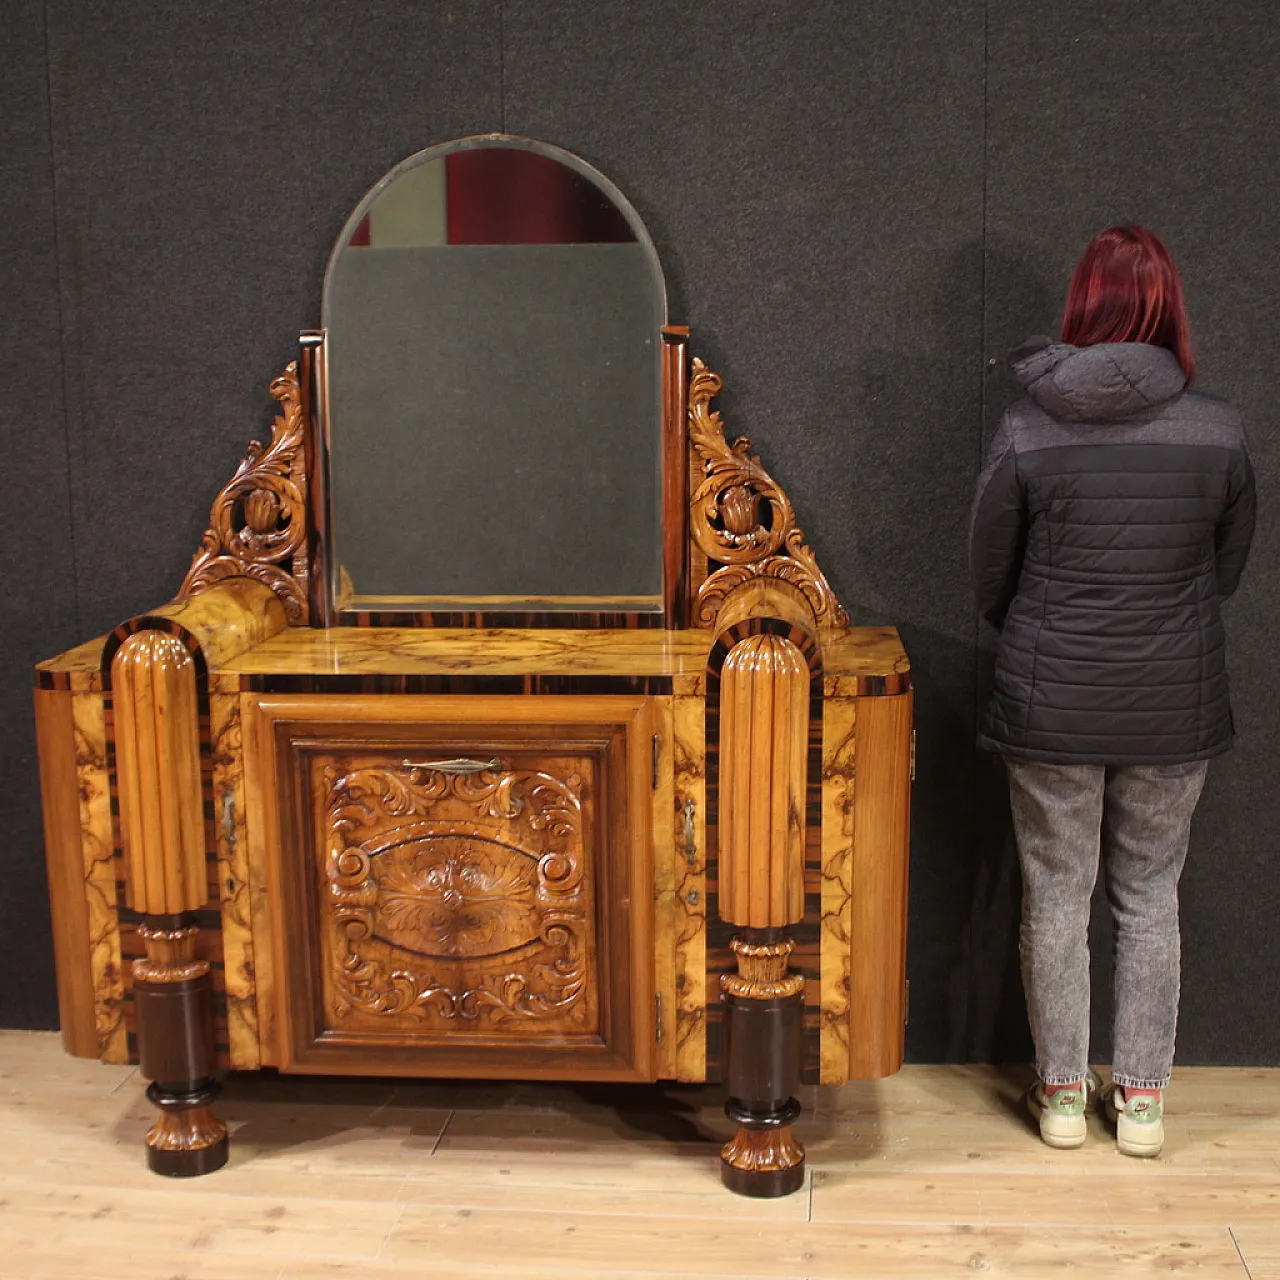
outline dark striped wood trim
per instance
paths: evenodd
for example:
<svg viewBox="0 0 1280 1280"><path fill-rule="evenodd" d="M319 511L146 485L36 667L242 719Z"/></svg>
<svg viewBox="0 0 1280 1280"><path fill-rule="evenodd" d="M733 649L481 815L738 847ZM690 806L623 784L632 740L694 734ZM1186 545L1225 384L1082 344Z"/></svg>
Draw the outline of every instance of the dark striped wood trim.
<svg viewBox="0 0 1280 1280"><path fill-rule="evenodd" d="M101 674L104 691L110 691L112 661L123 643L131 636L145 630L159 631L178 638L192 655L196 666L196 676L201 698L202 716L207 716L207 695L205 689L207 674L207 664L197 637L173 618L157 615L142 615L119 624L108 636L103 651ZM207 739L201 745L207 747Z"/></svg>
<svg viewBox="0 0 1280 1280"><path fill-rule="evenodd" d="M831 697L867 697L896 696L910 692L913 688L912 674L907 672L857 676L853 675L827 676L825 682L826 696Z"/></svg>
<svg viewBox="0 0 1280 1280"><path fill-rule="evenodd" d="M751 635L772 634L786 638L796 645L808 664L816 685L821 689L822 662L821 649L813 633L807 629L783 620L769 617L749 617L729 626L717 636L708 656L708 671L717 677L730 650L741 640Z"/></svg>
<svg viewBox="0 0 1280 1280"><path fill-rule="evenodd" d="M547 696L554 695L600 695L613 694L668 695L672 693L674 679L670 676L637 677L621 675L566 676L562 675L380 675L367 673L348 676L313 674L272 675L245 675L240 677L241 691L277 694L437 694L472 695L486 694Z"/></svg>
<svg viewBox="0 0 1280 1280"><path fill-rule="evenodd" d="M604 630L661 629L665 627L664 614L659 611L641 613L633 612L435 612L428 613L339 611L335 616L336 626L398 628L593 629Z"/></svg>

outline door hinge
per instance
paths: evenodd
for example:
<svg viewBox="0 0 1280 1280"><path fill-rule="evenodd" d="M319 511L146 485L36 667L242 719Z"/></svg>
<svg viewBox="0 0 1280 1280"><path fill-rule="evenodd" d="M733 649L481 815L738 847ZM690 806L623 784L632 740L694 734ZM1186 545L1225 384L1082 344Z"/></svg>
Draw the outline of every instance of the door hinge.
<svg viewBox="0 0 1280 1280"><path fill-rule="evenodd" d="M661 738L660 734L654 734L652 738L651 781L653 790L657 790L659 785L661 754Z"/></svg>
<svg viewBox="0 0 1280 1280"><path fill-rule="evenodd" d="M913 783L916 779L917 767L917 733L914 728L911 733L909 753L909 765L910 779Z"/></svg>
<svg viewBox="0 0 1280 1280"><path fill-rule="evenodd" d="M910 983L909 979L904 979L903 988L903 1024L905 1028L909 1021L910 995Z"/></svg>
<svg viewBox="0 0 1280 1280"><path fill-rule="evenodd" d="M661 992L656 992L655 999L656 1043L660 1044L663 1043L664 1036L663 1021L663 1001Z"/></svg>

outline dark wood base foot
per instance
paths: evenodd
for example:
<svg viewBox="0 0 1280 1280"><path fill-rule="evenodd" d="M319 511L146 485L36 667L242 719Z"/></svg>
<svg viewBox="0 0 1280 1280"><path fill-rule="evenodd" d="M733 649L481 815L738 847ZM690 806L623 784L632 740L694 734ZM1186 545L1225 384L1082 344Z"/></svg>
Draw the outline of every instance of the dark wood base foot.
<svg viewBox="0 0 1280 1280"><path fill-rule="evenodd" d="M153 1082L147 1090L147 1098L161 1110L146 1138L148 1167L155 1173L171 1177L191 1177L211 1173L227 1163L229 1146L226 1126L215 1116L211 1105L219 1090L215 1081L206 1080L185 1091Z"/></svg>
<svg viewBox="0 0 1280 1280"><path fill-rule="evenodd" d="M796 1192L804 1183L806 1153L791 1131L802 1110L794 1095L800 1083L804 977L785 971L792 944L762 931L748 932L732 941L742 973L721 977L724 1018L725 1081L731 1096L724 1109L737 1131L722 1150L722 1182L737 1194L760 1198L776 1197Z"/></svg>
<svg viewBox="0 0 1280 1280"><path fill-rule="evenodd" d="M805 1153L803 1147L793 1136L792 1126L801 1113L800 1104L793 1098L764 1110L753 1108L731 1098L725 1107L726 1115L739 1126L734 1136L721 1150L721 1173L723 1185L735 1193L756 1198L773 1198L793 1193L803 1185L805 1173Z"/></svg>
<svg viewBox="0 0 1280 1280"><path fill-rule="evenodd" d="M154 1173L164 1176L177 1178L201 1176L215 1171L226 1164L229 1154L229 1140L225 1137L210 1147L187 1150L162 1150L147 1146L147 1167Z"/></svg>
<svg viewBox="0 0 1280 1280"><path fill-rule="evenodd" d="M221 1089L212 1077L217 1060L214 1045L212 984L207 961L195 958L197 931L189 915L149 916L139 929L148 955L133 962L133 988L138 1021L139 1058L142 1074L152 1080L146 1095L160 1113L146 1137L148 1165L153 1172L172 1177L198 1176L221 1168L228 1159L227 1128L213 1113L213 1103Z"/></svg>
<svg viewBox="0 0 1280 1280"><path fill-rule="evenodd" d="M733 1193L752 1198L777 1198L791 1194L801 1189L805 1179L805 1162L802 1155L799 1163L781 1169L741 1169L725 1160L722 1155L721 1174L723 1185Z"/></svg>

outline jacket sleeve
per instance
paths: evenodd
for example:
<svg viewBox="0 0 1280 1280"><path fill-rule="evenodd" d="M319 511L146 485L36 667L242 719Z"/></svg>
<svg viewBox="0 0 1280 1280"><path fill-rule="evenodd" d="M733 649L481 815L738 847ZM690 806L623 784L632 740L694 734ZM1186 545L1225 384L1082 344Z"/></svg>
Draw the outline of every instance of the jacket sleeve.
<svg viewBox="0 0 1280 1280"><path fill-rule="evenodd" d="M1216 572L1219 591L1224 598L1235 591L1248 557L1254 531L1256 511L1256 494L1254 474L1247 448L1244 444L1230 474L1226 504L1215 531Z"/></svg>
<svg viewBox="0 0 1280 1280"><path fill-rule="evenodd" d="M970 525L970 561L980 613L997 628L1001 627L1016 593L1026 541L1027 519L1024 493L1018 472L1012 433L1007 414L991 442L975 494Z"/></svg>

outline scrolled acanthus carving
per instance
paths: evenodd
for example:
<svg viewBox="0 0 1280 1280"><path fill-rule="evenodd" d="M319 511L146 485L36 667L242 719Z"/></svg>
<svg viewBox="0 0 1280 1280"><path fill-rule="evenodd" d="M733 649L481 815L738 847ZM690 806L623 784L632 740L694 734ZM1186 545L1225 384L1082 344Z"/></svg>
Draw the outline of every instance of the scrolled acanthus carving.
<svg viewBox="0 0 1280 1280"><path fill-rule="evenodd" d="M819 625L846 628L850 622L806 543L788 496L751 452L751 439L742 436L728 444L720 414L709 407L724 385L722 379L695 357L689 387L689 434L695 469L700 469L704 477L693 492L690 507L691 536L700 551L719 566L698 588L694 612L695 625L711 626L726 596L741 583L757 576L784 579L800 589L813 607Z"/></svg>
<svg viewBox="0 0 1280 1280"><path fill-rule="evenodd" d="M131 968L134 982L145 982L155 984L175 984L202 977L210 971L210 962L196 959L198 931L194 926L172 929L152 927L144 922L137 928L146 950L146 956L133 960Z"/></svg>
<svg viewBox="0 0 1280 1280"><path fill-rule="evenodd" d="M737 959L739 972L735 974L722 974L720 980L722 992L748 999L770 1000L795 996L805 989L804 974L788 972L788 961L795 945L790 939L770 944L752 944L735 937L730 944Z"/></svg>
<svg viewBox="0 0 1280 1280"><path fill-rule="evenodd" d="M722 1159L740 1171L769 1173L792 1168L804 1161L804 1149L794 1140L789 1126L777 1129L755 1130L739 1129L732 1140L722 1148Z"/></svg>
<svg viewBox="0 0 1280 1280"><path fill-rule="evenodd" d="M422 1017L447 1023L484 1021L490 1025L567 1016L579 1021L587 979L588 900L585 894L580 776L562 779L534 770L511 769L496 759L477 771L460 771L406 762L399 768L366 767L347 773L326 769L328 847L325 872L328 885L326 908L336 966L332 976L339 1018L348 1010L383 1018Z"/></svg>
<svg viewBox="0 0 1280 1280"><path fill-rule="evenodd" d="M215 1146L227 1137L226 1125L214 1115L211 1107L203 1106L185 1110L166 1110L161 1112L146 1136L146 1145L154 1150L180 1153L200 1151Z"/></svg>
<svg viewBox="0 0 1280 1280"><path fill-rule="evenodd" d="M274 419L269 446L250 440L245 459L211 506L210 523L176 598L185 599L223 579L243 575L263 582L279 597L291 625L308 622L307 493L304 442L304 416L296 361L271 383L270 393L280 404L283 412Z"/></svg>

